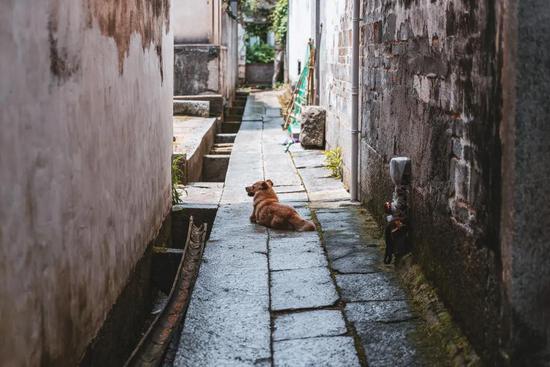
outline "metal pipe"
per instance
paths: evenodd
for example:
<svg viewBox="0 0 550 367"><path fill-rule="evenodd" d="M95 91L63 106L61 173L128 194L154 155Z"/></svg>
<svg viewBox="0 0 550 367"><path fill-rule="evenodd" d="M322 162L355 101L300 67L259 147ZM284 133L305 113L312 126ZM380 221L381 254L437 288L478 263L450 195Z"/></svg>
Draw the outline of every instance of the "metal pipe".
<svg viewBox="0 0 550 367"><path fill-rule="evenodd" d="M320 13L320 9L321 3L320 5L321 0L316 0L315 9L315 50L316 54L315 61L316 59L315 76L314 84L315 86L315 93L314 104L319 106L320 100L320 50L321 36Z"/></svg>
<svg viewBox="0 0 550 367"><path fill-rule="evenodd" d="M360 11L360 0L354 0L352 24L352 86L351 90L352 98L351 135L351 169L350 192L352 201L358 201L359 197L358 192L358 147L359 123L358 118L359 96L359 33Z"/></svg>

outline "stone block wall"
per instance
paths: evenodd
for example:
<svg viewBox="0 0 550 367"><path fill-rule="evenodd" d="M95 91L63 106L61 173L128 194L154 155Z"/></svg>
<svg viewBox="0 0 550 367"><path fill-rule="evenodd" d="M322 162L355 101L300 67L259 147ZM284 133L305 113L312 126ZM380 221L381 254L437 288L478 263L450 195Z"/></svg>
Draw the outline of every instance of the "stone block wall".
<svg viewBox="0 0 550 367"><path fill-rule="evenodd" d="M550 356L550 287L550 267L544 265L550 242L544 229L548 220L548 169L549 153L548 106L550 65L548 48L542 47L550 33L550 3L543 0L420 1L362 0L360 39L360 191L362 201L383 225L383 203L389 199L393 189L387 164L394 156L406 156L412 159L412 190L410 198L414 255L479 353L489 365L522 364L538 365ZM342 147L344 158L344 183L349 184L351 156L351 52L352 0L320 1L319 104L327 109L326 148ZM290 23L311 19L311 14L291 14ZM303 36L294 34L289 27L289 42Z"/></svg>
<svg viewBox="0 0 550 367"><path fill-rule="evenodd" d="M343 177L345 185L349 185L351 157L350 151L351 139L351 43L352 10L353 0L343 0L341 1L329 1L323 2L320 11L320 21L322 25L318 65L320 77L318 89L320 105L326 108L327 113L326 120L326 149L342 148L344 159L344 168Z"/></svg>
<svg viewBox="0 0 550 367"><path fill-rule="evenodd" d="M362 66L361 196L365 204L382 220L383 202L391 197L392 187L388 171L388 161L394 156L406 156L412 159L412 190L411 195L414 253L480 354L488 361L497 361L499 352L500 314L499 204L500 200L499 79L496 50L496 17L493 1L462 2L449 0L425 2L383 1L363 1L361 34Z"/></svg>
<svg viewBox="0 0 550 367"><path fill-rule="evenodd" d="M0 61L0 234L0 366L73 366L78 364L88 345L96 335L148 246L157 235L171 208L170 163L172 145L173 39L170 30L170 0L53 0L47 1L7 0L0 4Z"/></svg>

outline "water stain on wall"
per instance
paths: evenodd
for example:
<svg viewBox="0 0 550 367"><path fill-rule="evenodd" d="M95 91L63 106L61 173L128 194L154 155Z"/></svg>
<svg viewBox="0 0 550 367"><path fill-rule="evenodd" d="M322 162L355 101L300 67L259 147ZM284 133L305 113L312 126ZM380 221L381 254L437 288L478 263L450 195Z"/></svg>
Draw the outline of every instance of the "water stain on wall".
<svg viewBox="0 0 550 367"><path fill-rule="evenodd" d="M144 50L153 44L160 59L161 76L163 75L162 64L162 49L163 27L165 24L167 32L169 28L170 10L170 0L119 0L115 2L107 0L88 0L88 26L92 27L95 21L97 22L103 35L111 37L115 40L118 49L119 67L121 74L123 70L124 59L129 51L131 37L134 32L141 36L142 46Z"/></svg>
<svg viewBox="0 0 550 367"><path fill-rule="evenodd" d="M84 4L86 12L86 27L91 28L98 25L103 35L114 39L118 52L119 70L122 74L124 67L124 60L129 52L131 36L135 33L140 35L143 49L149 48L152 44L160 60L160 73L163 78L162 57L162 43L164 32L168 32L170 15L170 0L120 0L116 1L102 0L86 0ZM78 50L69 51L60 38L66 38L67 29L59 29L60 0L51 2L50 18L48 24L48 38L50 46L50 67L52 74L62 81L66 80L79 70Z"/></svg>
<svg viewBox="0 0 550 367"><path fill-rule="evenodd" d="M67 39L73 36L71 30L67 28L60 29L59 19L60 11L60 0L50 2L50 9L48 21L48 40L50 52L50 72L57 78L58 82L63 82L68 79L80 69L80 59L78 50L72 50L66 45L68 44Z"/></svg>

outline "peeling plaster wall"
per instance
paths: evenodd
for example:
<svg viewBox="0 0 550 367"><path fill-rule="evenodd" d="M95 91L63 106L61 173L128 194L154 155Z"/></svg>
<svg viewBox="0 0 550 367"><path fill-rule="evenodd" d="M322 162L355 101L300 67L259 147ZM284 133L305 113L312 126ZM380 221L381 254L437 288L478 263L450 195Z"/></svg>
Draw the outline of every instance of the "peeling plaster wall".
<svg viewBox="0 0 550 367"><path fill-rule="evenodd" d="M87 346L98 331L148 244L155 237L171 207L170 185L173 43L169 27L169 0L126 0L117 2L60 0L55 1L5 0L0 3L0 47L6 51L0 54L0 183L0 336L0 364L4 366L71 366L77 364Z"/></svg>
<svg viewBox="0 0 550 367"><path fill-rule="evenodd" d="M500 259L499 236L500 192L500 156L499 123L500 91L496 42L496 18L494 1L397 1L363 1L362 48L362 77L361 188L362 200L382 220L383 202L391 198L392 186L388 172L388 161L395 156L411 157L413 178L411 195L414 253L428 276L436 285L453 314L479 352L491 366L499 364L500 306Z"/></svg>

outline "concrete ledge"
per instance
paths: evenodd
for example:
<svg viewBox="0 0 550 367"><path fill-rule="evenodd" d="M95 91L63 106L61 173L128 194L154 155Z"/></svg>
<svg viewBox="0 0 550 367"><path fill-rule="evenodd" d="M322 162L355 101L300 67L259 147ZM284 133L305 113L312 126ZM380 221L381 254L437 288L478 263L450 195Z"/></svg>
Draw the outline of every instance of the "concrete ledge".
<svg viewBox="0 0 550 367"><path fill-rule="evenodd" d="M186 165L186 170L184 183L200 181L203 172L203 157L210 152L213 146L216 135L218 120L214 118L208 118L181 116L175 116L173 121L174 125L174 136L176 140L174 144L173 154L187 154Z"/></svg>
<svg viewBox="0 0 550 367"><path fill-rule="evenodd" d="M192 101L184 100L173 100L173 115L182 115L202 117L210 117L210 101L196 100Z"/></svg>
<svg viewBox="0 0 550 367"><path fill-rule="evenodd" d="M223 114L224 102L224 97L220 94L203 94L199 95L182 95L174 96L174 101L208 101L210 104L210 117L218 117Z"/></svg>

